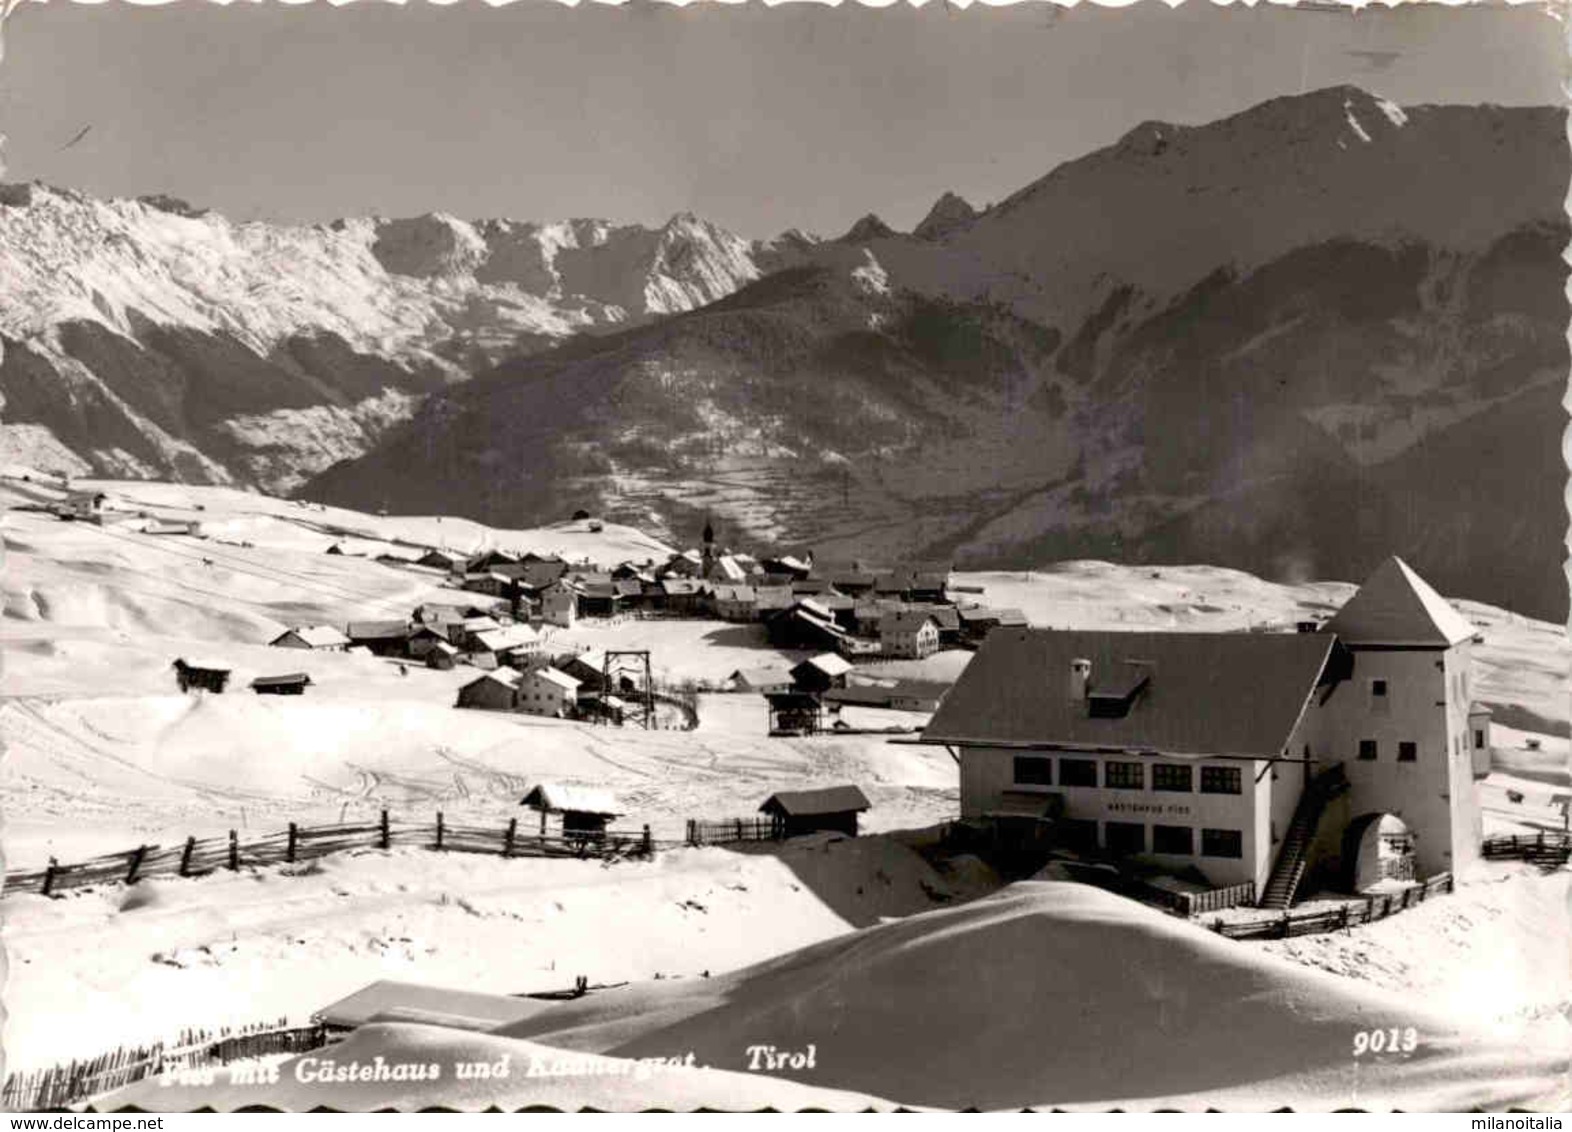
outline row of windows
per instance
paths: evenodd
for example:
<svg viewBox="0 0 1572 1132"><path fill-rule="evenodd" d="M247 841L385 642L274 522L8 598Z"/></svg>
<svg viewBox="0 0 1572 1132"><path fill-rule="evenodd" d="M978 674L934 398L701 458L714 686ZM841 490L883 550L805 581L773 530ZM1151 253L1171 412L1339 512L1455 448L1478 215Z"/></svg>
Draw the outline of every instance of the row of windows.
<svg viewBox="0 0 1572 1132"><path fill-rule="evenodd" d="M1379 742L1374 739L1364 739L1359 741L1358 750L1358 759L1362 761L1373 761L1379 759ZM1412 741L1402 741L1398 742L1397 762L1412 762L1417 761L1417 744Z"/></svg>
<svg viewBox="0 0 1572 1132"><path fill-rule="evenodd" d="M1195 856L1195 830L1189 827L1154 824L1151 828L1150 850L1147 841L1147 827L1140 823L1107 821L1103 823L1104 847L1112 854L1128 854L1151 853L1178 856ZM1238 830L1203 828L1200 832L1200 855L1204 857L1242 859L1242 832ZM1073 824L1081 826L1080 830L1068 829L1073 838L1078 832L1082 841L1095 841L1097 822L1083 821ZM1071 822L1061 822L1068 827Z"/></svg>
<svg viewBox="0 0 1572 1132"><path fill-rule="evenodd" d="M1103 786L1110 789L1145 790L1145 763L1110 760L1103 764ZM1014 760L1014 782L1018 785L1050 786L1054 784L1054 759L1040 756L1016 756ZM1200 770L1200 792L1204 794L1242 794L1242 769L1238 767L1202 766ZM1163 792L1193 792L1194 768L1189 765L1155 764L1152 768L1152 790ZM1059 785L1072 787L1098 787L1097 760L1064 757L1058 760Z"/></svg>

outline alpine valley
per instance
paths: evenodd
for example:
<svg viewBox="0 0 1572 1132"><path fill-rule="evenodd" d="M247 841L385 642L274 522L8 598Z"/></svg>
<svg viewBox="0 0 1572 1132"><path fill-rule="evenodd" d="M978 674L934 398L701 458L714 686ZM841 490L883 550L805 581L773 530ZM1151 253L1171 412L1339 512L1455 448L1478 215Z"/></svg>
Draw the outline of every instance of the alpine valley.
<svg viewBox="0 0 1572 1132"><path fill-rule="evenodd" d="M316 227L235 224L168 198L105 202L38 185L8 185L0 196L3 458L59 471L234 484L362 509L465 515L500 527L539 524L581 509L684 540L711 514L724 538L813 550L818 557L933 560L973 568L1020 568L1062 557L1222 564L1286 580L1360 577L1395 552L1446 593L1492 601L1537 617L1565 620L1562 406L1567 376L1565 113L1558 109L1399 105L1346 86L1280 99L1203 126L1147 123L981 211L950 193L908 234L868 215L841 237L749 241L686 214L655 230L609 223L354 219Z"/></svg>

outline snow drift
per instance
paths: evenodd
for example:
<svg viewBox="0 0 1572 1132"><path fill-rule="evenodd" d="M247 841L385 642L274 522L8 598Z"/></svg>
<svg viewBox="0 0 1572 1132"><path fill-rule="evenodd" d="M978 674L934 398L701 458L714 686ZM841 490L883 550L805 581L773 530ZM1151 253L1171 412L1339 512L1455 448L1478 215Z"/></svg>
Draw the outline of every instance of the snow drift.
<svg viewBox="0 0 1572 1132"><path fill-rule="evenodd" d="M1568 1062L1565 1043L1530 1047L1474 1039L1455 1021L1395 995L1350 986L1337 978L1278 960L1098 889L1061 882L1031 881L959 908L940 910L841 937L699 985L651 986L611 993L506 1028L511 1034L563 1047L632 1058L691 1048L700 1062L740 1071L759 1043L793 1051L815 1044L817 1069L797 1076L815 1085L869 1092L906 1103L947 1107L1154 1103L1160 1098L1222 1096L1238 1107L1522 1105L1560 1095ZM1354 1056L1354 1036L1363 1030L1415 1027L1417 1047L1408 1054Z"/></svg>

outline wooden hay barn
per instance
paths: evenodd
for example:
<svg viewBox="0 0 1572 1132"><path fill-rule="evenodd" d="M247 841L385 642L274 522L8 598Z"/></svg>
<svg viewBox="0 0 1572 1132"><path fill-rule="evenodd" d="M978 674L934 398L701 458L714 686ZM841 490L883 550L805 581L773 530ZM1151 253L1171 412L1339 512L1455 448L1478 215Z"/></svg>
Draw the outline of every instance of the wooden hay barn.
<svg viewBox="0 0 1572 1132"><path fill-rule="evenodd" d="M621 807L609 793L589 788L565 786L551 783L542 783L533 787L521 800L520 804L540 812L541 834L545 834L548 815L561 814L563 836L602 836L609 821L621 813Z"/></svg>
<svg viewBox="0 0 1572 1132"><path fill-rule="evenodd" d="M837 832L856 837L858 830L858 816L872 805L856 785L842 785L822 789L798 791L780 791L770 796L761 806L759 811L771 817L780 836L791 837L818 832Z"/></svg>
<svg viewBox="0 0 1572 1132"><path fill-rule="evenodd" d="M846 674L854 667L842 657L834 653L824 653L801 662L789 671L795 686L801 691L818 694L832 687L846 687Z"/></svg>
<svg viewBox="0 0 1572 1132"><path fill-rule="evenodd" d="M815 695L799 691L766 693L769 715L769 732L770 736L817 735L822 729L822 710L819 698Z"/></svg>
<svg viewBox="0 0 1572 1132"><path fill-rule="evenodd" d="M408 623L401 621L370 621L366 622L352 622L347 625L345 634L353 645L364 647L374 655L388 657L402 657L407 655Z"/></svg>
<svg viewBox="0 0 1572 1132"><path fill-rule="evenodd" d="M194 688L220 694L224 692L231 674L229 669L208 665L198 665L190 664L183 659L177 659L172 665L177 675L177 681L182 692L187 692Z"/></svg>

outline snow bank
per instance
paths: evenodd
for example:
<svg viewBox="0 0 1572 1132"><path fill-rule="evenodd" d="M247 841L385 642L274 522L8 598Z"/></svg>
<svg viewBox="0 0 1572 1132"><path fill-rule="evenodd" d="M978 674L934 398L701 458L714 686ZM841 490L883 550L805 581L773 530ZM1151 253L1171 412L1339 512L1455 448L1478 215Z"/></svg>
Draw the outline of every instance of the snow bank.
<svg viewBox="0 0 1572 1132"><path fill-rule="evenodd" d="M511 1034L576 1049L634 1057L687 1048L717 1068L742 1069L752 1045L816 1049L816 1069L794 1075L814 1085L866 1091L907 1103L948 1107L1147 1103L1153 1098L1226 1094L1239 1106L1387 1104L1426 1108L1444 1086L1448 1103L1522 1104L1553 1096L1569 1062L1565 1046L1518 1046L1473 1038L1457 1022L1403 997L1362 987L1276 959L1100 890L1072 884L1034 881L1015 885L993 897L837 938L703 984L616 991L507 1028ZM1407 1054L1354 1056L1353 1039L1361 1030L1415 1027L1416 1047Z"/></svg>

